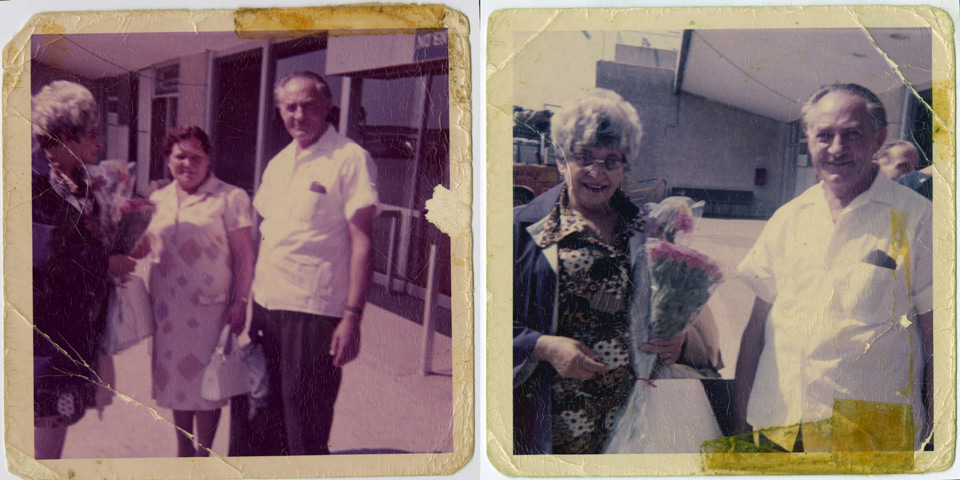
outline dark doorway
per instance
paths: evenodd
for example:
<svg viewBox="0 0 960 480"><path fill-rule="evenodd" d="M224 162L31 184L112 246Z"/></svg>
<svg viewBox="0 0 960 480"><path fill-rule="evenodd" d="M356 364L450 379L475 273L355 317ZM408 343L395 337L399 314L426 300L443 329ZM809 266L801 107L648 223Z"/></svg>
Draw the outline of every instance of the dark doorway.
<svg viewBox="0 0 960 480"><path fill-rule="evenodd" d="M261 60L261 50L254 50L217 59L215 67L216 100L214 104L213 139L213 152L214 172L217 177L226 182L242 188L252 195L254 183L260 88Z"/></svg>
<svg viewBox="0 0 960 480"><path fill-rule="evenodd" d="M149 180L157 180L166 178L166 159L163 155L162 148L162 141L166 133L167 129L175 125L177 117L177 97L174 96L170 97L156 97L152 100L151 115L151 128L150 132L151 158L149 173Z"/></svg>

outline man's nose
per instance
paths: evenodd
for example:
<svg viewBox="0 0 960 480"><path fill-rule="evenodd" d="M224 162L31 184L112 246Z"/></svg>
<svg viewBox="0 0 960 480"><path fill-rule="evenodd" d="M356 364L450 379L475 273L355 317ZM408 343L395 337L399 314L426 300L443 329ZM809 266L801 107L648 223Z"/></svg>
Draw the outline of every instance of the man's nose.
<svg viewBox="0 0 960 480"><path fill-rule="evenodd" d="M838 155L842 153L844 147L843 143L843 139L841 135L837 135L833 137L833 138L828 149L828 153L832 155Z"/></svg>

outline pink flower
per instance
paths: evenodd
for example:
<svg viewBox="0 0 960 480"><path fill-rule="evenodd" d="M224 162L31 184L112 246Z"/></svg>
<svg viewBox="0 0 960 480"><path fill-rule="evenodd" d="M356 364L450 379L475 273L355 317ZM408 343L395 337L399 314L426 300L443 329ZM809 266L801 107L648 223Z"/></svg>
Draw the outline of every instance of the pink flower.
<svg viewBox="0 0 960 480"><path fill-rule="evenodd" d="M666 261L685 264L687 268L692 269L704 270L710 277L717 281L722 280L722 273L718 265L708 257L694 250L663 241L656 241L649 249L648 253L649 257L652 262Z"/></svg>
<svg viewBox="0 0 960 480"><path fill-rule="evenodd" d="M142 198L133 198L126 201L120 208L120 213L147 212L154 212L157 206L150 200Z"/></svg>
<svg viewBox="0 0 960 480"><path fill-rule="evenodd" d="M693 230L693 221L691 217L682 213L678 213L674 219L674 225L677 230L688 233Z"/></svg>

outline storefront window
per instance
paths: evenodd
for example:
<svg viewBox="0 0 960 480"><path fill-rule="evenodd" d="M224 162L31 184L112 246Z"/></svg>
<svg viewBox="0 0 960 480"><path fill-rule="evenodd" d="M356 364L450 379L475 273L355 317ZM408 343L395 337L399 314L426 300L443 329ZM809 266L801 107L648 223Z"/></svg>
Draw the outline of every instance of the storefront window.
<svg viewBox="0 0 960 480"><path fill-rule="evenodd" d="M417 162L417 151L423 114L424 88L425 76L382 79L369 77L363 80L361 108L358 113L363 119L360 129L360 142L372 155L376 163L380 181L378 185L381 203L408 208L415 208L412 203Z"/></svg>
<svg viewBox="0 0 960 480"><path fill-rule="evenodd" d="M424 219L425 201L433 196L434 189L438 184L449 188L449 150L448 77L446 73L435 73L427 68L419 70L381 74L371 78L363 78L360 107L356 114L362 117L358 141L372 154L378 170L378 187L383 213L376 221L374 234L375 250L382 253L375 260L375 269L382 272L388 270L388 262L392 261L396 275L418 287L425 287L430 245L437 245L440 292L449 294L449 238Z"/></svg>

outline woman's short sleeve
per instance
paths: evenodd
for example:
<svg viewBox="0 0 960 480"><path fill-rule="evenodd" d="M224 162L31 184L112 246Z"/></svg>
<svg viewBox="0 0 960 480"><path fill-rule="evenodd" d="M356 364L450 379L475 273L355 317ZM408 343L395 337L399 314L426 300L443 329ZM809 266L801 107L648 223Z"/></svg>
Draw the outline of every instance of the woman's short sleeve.
<svg viewBox="0 0 960 480"><path fill-rule="evenodd" d="M224 224L226 232L232 232L253 225L252 218L252 208L250 199L246 192L239 188L231 188L227 195L224 216Z"/></svg>

